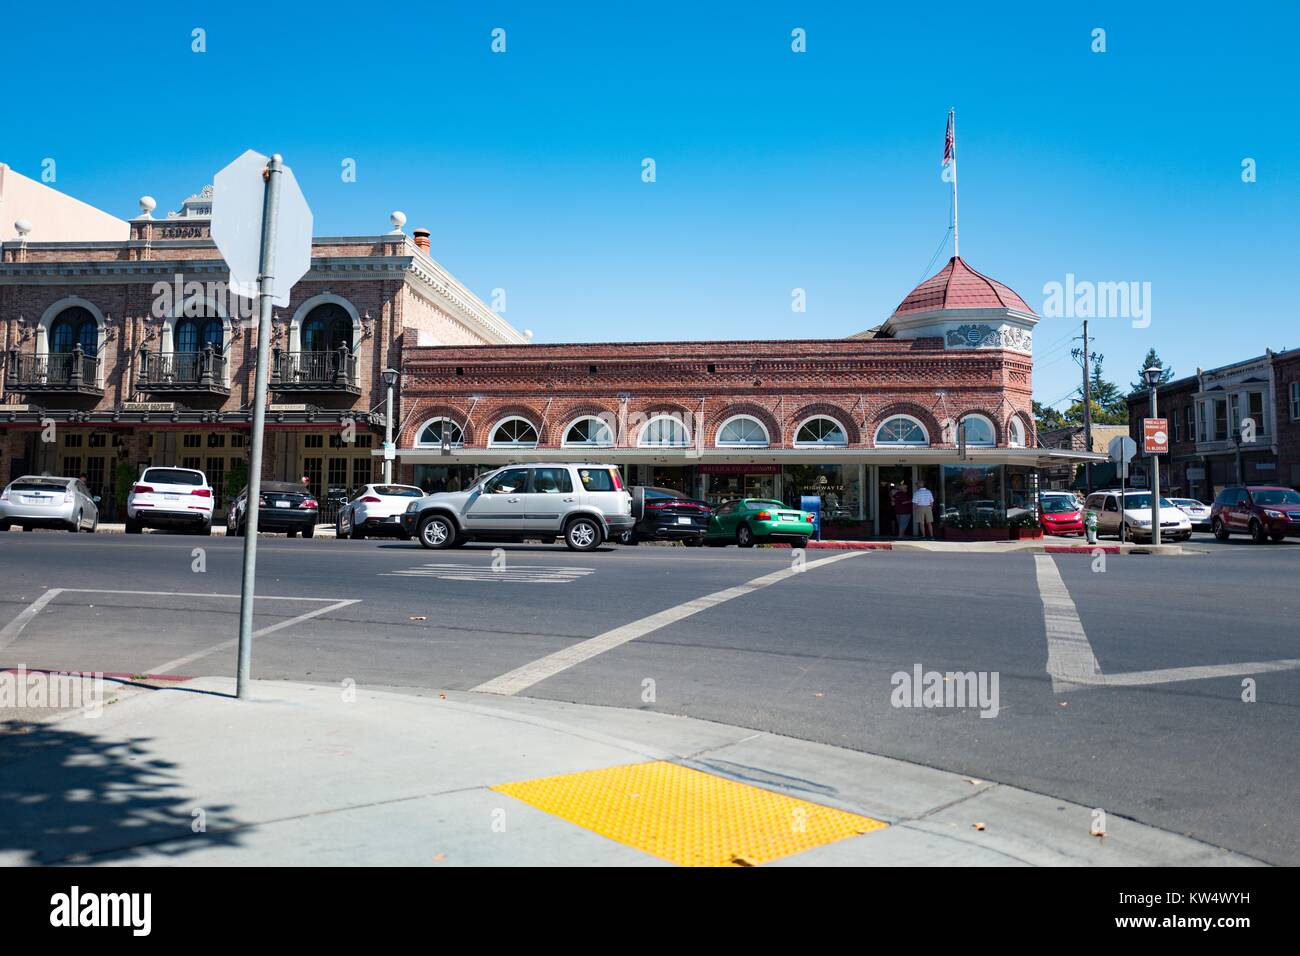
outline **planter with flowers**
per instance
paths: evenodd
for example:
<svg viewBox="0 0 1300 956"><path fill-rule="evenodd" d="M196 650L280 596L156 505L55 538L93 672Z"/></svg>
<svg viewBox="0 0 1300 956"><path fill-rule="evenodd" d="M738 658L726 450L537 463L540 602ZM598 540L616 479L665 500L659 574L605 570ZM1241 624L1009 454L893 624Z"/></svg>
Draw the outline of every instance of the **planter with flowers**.
<svg viewBox="0 0 1300 956"><path fill-rule="evenodd" d="M1038 521L1032 512L1027 512L1015 516L1009 519L1008 523L1011 540L1038 539L1043 538L1043 531Z"/></svg>
<svg viewBox="0 0 1300 956"><path fill-rule="evenodd" d="M939 527L943 540L968 542L979 541L1009 540L1008 520L1003 516L987 516L977 515L955 515L945 519Z"/></svg>

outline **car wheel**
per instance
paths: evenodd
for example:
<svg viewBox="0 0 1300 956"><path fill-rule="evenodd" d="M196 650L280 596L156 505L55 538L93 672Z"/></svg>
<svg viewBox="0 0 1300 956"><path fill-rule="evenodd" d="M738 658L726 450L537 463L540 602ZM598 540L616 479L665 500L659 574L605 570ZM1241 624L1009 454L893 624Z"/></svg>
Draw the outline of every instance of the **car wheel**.
<svg viewBox="0 0 1300 956"><path fill-rule="evenodd" d="M805 548L808 542L808 539L805 535L791 540L791 547L797 549Z"/></svg>
<svg viewBox="0 0 1300 956"><path fill-rule="evenodd" d="M82 530L83 520L83 512L78 512L74 520L68 530L72 533L77 533Z"/></svg>
<svg viewBox="0 0 1300 956"><path fill-rule="evenodd" d="M737 528L736 541L737 545L742 548L753 548L755 541L753 533L748 524L742 524Z"/></svg>
<svg viewBox="0 0 1300 956"><path fill-rule="evenodd" d="M98 514L96 514L88 533L96 533L98 526Z"/></svg>
<svg viewBox="0 0 1300 956"><path fill-rule="evenodd" d="M575 551L592 551L601 544L601 530L599 526L592 518L579 518L572 521L565 529L564 540L567 547Z"/></svg>
<svg viewBox="0 0 1300 956"><path fill-rule="evenodd" d="M200 534L204 536L212 536L212 524L210 520L201 528Z"/></svg>
<svg viewBox="0 0 1300 956"><path fill-rule="evenodd" d="M420 542L423 547L436 550L445 549L454 545L456 533L453 523L446 516L434 514L424 519L419 525L418 536Z"/></svg>
<svg viewBox="0 0 1300 956"><path fill-rule="evenodd" d="M298 533L296 530L290 530L285 533L288 538L296 538Z"/></svg>
<svg viewBox="0 0 1300 956"><path fill-rule="evenodd" d="M33 526L28 526L24 525L23 527L23 531L26 532L33 532L34 530Z"/></svg>
<svg viewBox="0 0 1300 956"><path fill-rule="evenodd" d="M1258 519L1253 519L1250 524L1249 531L1252 543L1257 544L1261 544L1265 543L1267 539L1267 535Z"/></svg>
<svg viewBox="0 0 1300 956"><path fill-rule="evenodd" d="M686 538L683 543L687 547L702 547L704 543L703 537L696 537L694 538Z"/></svg>
<svg viewBox="0 0 1300 956"><path fill-rule="evenodd" d="M315 526L310 526L303 529L302 534L303 537L309 539L314 537L315 530Z"/></svg>
<svg viewBox="0 0 1300 956"><path fill-rule="evenodd" d="M1275 543L1279 543L1283 542L1286 536L1285 533L1281 533L1277 534L1272 534L1269 538Z"/></svg>
<svg viewBox="0 0 1300 956"><path fill-rule="evenodd" d="M363 540L365 537L365 533L363 529L353 524L351 524L349 536L351 540Z"/></svg>
<svg viewBox="0 0 1300 956"><path fill-rule="evenodd" d="M4 522L0 522L0 531L8 532L11 528L11 523L6 521Z"/></svg>
<svg viewBox="0 0 1300 956"><path fill-rule="evenodd" d="M125 522L125 534L137 534L141 533L141 527L139 522L131 519L128 515Z"/></svg>
<svg viewBox="0 0 1300 956"><path fill-rule="evenodd" d="M1212 523L1211 529L1215 538L1221 541L1226 541L1230 538L1230 533L1221 519L1216 517Z"/></svg>
<svg viewBox="0 0 1300 956"><path fill-rule="evenodd" d="M620 533L617 537L618 543L622 545L637 545L641 542L635 531L628 530Z"/></svg>

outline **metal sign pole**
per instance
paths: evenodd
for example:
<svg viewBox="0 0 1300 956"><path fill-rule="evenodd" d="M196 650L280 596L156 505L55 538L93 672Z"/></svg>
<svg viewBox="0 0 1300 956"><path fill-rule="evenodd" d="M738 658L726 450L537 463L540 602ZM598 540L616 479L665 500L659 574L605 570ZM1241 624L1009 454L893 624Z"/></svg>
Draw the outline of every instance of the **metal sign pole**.
<svg viewBox="0 0 1300 956"><path fill-rule="evenodd" d="M253 424L251 438L249 477L246 499L236 697L247 697L251 665L252 624L254 604L257 542L265 412L268 387L269 345L274 286L276 231L280 179L283 165L281 154L274 154L266 168L259 273L259 314Z"/></svg>

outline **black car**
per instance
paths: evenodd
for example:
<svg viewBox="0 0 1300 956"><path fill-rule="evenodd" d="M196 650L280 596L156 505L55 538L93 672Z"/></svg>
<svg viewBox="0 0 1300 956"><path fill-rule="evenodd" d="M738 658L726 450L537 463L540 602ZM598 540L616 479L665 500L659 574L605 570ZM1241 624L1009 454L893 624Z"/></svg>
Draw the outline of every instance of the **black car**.
<svg viewBox="0 0 1300 956"><path fill-rule="evenodd" d="M635 544L643 540L680 540L687 546L701 546L710 521L712 509L706 501L692 498L674 489L649 486L632 487L632 512L637 521L632 529L621 534L618 539L622 544Z"/></svg>
<svg viewBox="0 0 1300 956"><path fill-rule="evenodd" d="M260 485L258 532L282 532L294 538L300 531L305 538L313 537L318 518L319 508L317 500L301 485L290 482L262 481ZM242 536L246 533L248 490L246 486L227 510L227 534Z"/></svg>

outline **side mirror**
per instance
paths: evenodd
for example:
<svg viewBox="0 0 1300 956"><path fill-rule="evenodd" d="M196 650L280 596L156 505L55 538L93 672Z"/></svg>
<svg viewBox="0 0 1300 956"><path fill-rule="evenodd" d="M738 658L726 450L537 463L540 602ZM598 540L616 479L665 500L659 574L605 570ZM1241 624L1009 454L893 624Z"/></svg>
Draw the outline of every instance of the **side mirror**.
<svg viewBox="0 0 1300 956"><path fill-rule="evenodd" d="M94 504L98 504L102 501L101 496L93 496L92 500Z"/></svg>

